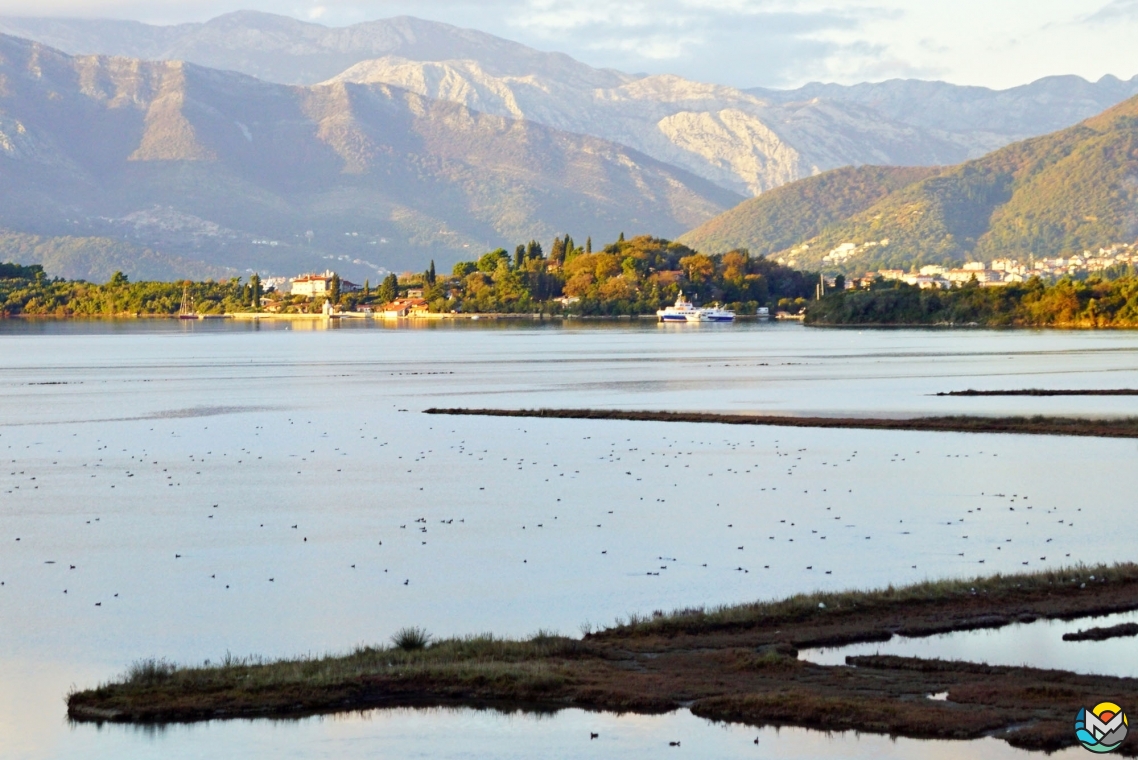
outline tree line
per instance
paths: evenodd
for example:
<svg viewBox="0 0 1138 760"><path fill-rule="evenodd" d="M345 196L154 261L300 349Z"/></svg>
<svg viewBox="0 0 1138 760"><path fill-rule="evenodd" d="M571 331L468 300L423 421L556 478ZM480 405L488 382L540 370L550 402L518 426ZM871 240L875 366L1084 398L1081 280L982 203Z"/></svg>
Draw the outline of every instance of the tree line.
<svg viewBox="0 0 1138 760"><path fill-rule="evenodd" d="M195 313L206 315L266 309L277 311L318 311L325 299L348 311L369 307L375 310L419 290L431 311L439 313L536 313L597 316L650 314L676 300L680 292L698 304L721 303L743 314L753 314L760 307L798 311L813 294L817 276L795 270L741 249L718 255L703 254L684 245L650 235L618 240L595 251L590 237L581 245L568 234L555 238L548 252L534 239L509 251L502 248L484 253L476 259L455 264L450 274L437 273L434 262L421 274L397 276L389 273L374 290L368 280L360 291L346 292L338 275L331 278L326 295L315 300L276 291L263 292L258 276L201 282L132 282L119 271L104 285L48 278L41 267L7 264L0 267L0 312L9 315L106 316L127 314L172 315L179 312L185 287L193 300Z"/></svg>
<svg viewBox="0 0 1138 760"><path fill-rule="evenodd" d="M720 302L742 313L754 313L760 306L798 309L813 293L816 277L750 254L742 249L719 255L708 255L671 241L650 236L624 237L595 251L590 237L581 246L569 235L555 237L548 254L539 242L532 240L510 251L500 248L454 265L450 276L439 275L433 266L421 275L400 278L390 275L373 295L368 287L353 300L357 303L389 301L394 293L421 288L431 311L471 313L539 313L610 316L649 314L674 301L681 291L696 303Z"/></svg>
<svg viewBox="0 0 1138 760"><path fill-rule="evenodd" d="M1038 278L1022 283L983 288L974 282L950 290L924 289L898 281L878 281L867 289L836 292L808 305L805 323L818 325L945 325L999 327L1050 327L1075 328L1138 327L1138 276L1128 273L1116 278L1094 275L1083 279L1065 278L1049 284Z"/></svg>
<svg viewBox="0 0 1138 760"><path fill-rule="evenodd" d="M120 272L116 272L106 284L99 284L48 277L40 265L24 266L9 263L0 265L0 316L102 317L124 315L174 315L179 313L184 293L188 291L195 313L209 315L248 311L259 307L261 280L254 274L246 283L236 277L221 281L188 282L132 282Z"/></svg>

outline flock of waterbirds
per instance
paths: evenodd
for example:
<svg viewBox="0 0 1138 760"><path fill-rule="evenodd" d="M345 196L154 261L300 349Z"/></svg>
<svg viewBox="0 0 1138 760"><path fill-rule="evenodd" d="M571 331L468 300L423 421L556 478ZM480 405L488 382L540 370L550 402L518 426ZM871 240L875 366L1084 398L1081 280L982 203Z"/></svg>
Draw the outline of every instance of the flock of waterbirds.
<svg viewBox="0 0 1138 760"><path fill-rule="evenodd" d="M0 434L9 465L0 474L0 490L9 500L9 515L41 488L47 488L61 466L74 477L76 465L91 482L83 489L92 507L112 503L132 487L181 489L174 498L209 521L224 517L228 505L211 497L198 505L197 487L217 466L287 471L292 477L333 483L351 463L350 478L364 468L382 467L387 480L401 480L405 491L430 489L442 472L466 460L468 471L485 473L482 483L469 488L513 499L500 471L506 466L530 482L539 482L545 503L528 505L515 529L516 558L523 566L541 555L545 545L527 548L528 534L589 527L605 538L597 554L610 561L623 553L630 523L618 521L622 512L643 516L672 501L672 509L690 513L710 538L705 556L678 557L674 549L640 558L643 577L662 577L680 567L775 574L808 573L841 577L840 553L828 548L836 541L913 538L916 558L932 524L946 528L930 539L938 546L953 544L957 557L980 566L1013 553L1017 564L1028 567L1073 556L1067 539L1082 508L1032 502L1027 494L982 493L965 495L957 508L932 520L919 509L887 526L844 486L841 469L858 470L866 459L858 450L812 454L809 447L790 447L782 438L723 438L704 427L702 437L677 436L667 425L654 424L622 441L583 436L581 449L595 452L589 459L563 456L555 421L543 424L545 440L514 457L488 437L473 439L471 431L439 430L448 447L415 450L397 437L370 435L367 424L350 430L322 429L318 421L284 418L282 427L307 429L290 451L211 437L208 424L201 427L198 446L176 453L167 444L196 437L149 426L150 442L112 451L111 444L97 437L85 454L63 445L46 457L39 446L3 442L13 435ZM385 511L402 514L374 531L373 552L344 559L345 568L382 567L382 572L406 587L415 582L405 569L385 560L383 548L410 542L429 552L434 535L468 526L463 494L451 494L455 515L431 518L396 508ZM748 493L762 508L763 519L716 521L725 499ZM302 522L256 522L256 530L289 531L300 544L317 541L304 529L316 527L321 513L315 510ZM888 464L917 470L937 465L918 449L888 455ZM1037 541L1017 541L1017 527L1034 521L1051 526L1040 554ZM611 491L611 498L599 503L581 483L618 482L624 477L629 485ZM706 502L675 504L677 490L702 480ZM82 559L47 556L40 558L46 567L82 573ZM121 597L119 591L110 586L87 601L95 606ZM26 553L37 552L36 542L15 534L8 538ZM943 453L948 459L998 457L998 452ZM190 557L192 546L170 552L170 562ZM265 573L264 583L276 583L286 568ZM771 545L795 544L795 552L771 552ZM254 439L272 435L264 424L255 426ZM103 516L83 514L85 525L101 524ZM515 430L523 436L539 433L533 424ZM988 520L1000 512L1014 513L1015 519ZM209 572L202 581L218 581L217 572ZM64 579L58 592L70 593ZM635 573L624 563L622 573Z"/></svg>
<svg viewBox="0 0 1138 760"><path fill-rule="evenodd" d="M418 491L430 500L447 491L448 515L433 507L428 517L405 500L389 505L334 556L349 573L369 569L387 585L414 593L421 580L405 559L409 550L479 553L477 543L466 543L460 532L491 520L508 550L495 558L503 567L549 566L572 553L593 555L565 563L565 573L582 564L607 563L624 578L665 579L678 573L753 576L753 597L772 597L763 578L794 579L797 588L841 587L853 543L889 540L896 549L911 540L910 568L918 571L930 547L951 548L957 572L982 571L985 564L1032 566L1067 563L1084 537L1074 532L1080 508L1032 500L1027 493L962 493L944 510L912 509L891 523L856 494L865 482L853 475L867 467L865 448L807 447L780 437L662 424L620 427L623 439L594 427L571 447L564 446L563 422L500 422L513 436L497 437L475 422L417 421L395 406L383 421L336 428L305 418L261 419L249 435L213 434L208 424L176 419L111 441L76 434L47 446L0 431L7 466L0 474L0 489L9 505L0 521L51 493L54 478L87 480L81 490L90 507L74 518L84 526L129 530L130 515L99 513L137 490L149 495L165 490L188 511L211 523L219 546L225 531L272 533L274 542L313 546L322 540L322 510L288 511L275 520L258 511L255 524L233 504L251 499L249 492L203 498L201 485L220 471L268 472L256 482L284 489L342 482L378 468L403 497ZM43 554L44 536L9 535L21 556L36 558L47 572L58 572L58 596L112 613L124 593L112 584L76 597L68 580L86 570L84 557ZM896 468L898 479L914 478L938 464L997 459L1000 453L968 446L985 439L960 437L950 453L896 449L872 452L874 472ZM655 555L644 553L644 540L630 540L655 511L687 515L690 529L701 532L701 555L661 542ZM282 558L280 566L265 561L261 582L278 587L300 571ZM193 562L210 541L199 536L167 553L168 563ZM486 504L521 498L530 503L509 513L523 516L513 527L500 522ZM239 581L198 562L200 582L233 593ZM423 443L391 429L391 420L424 426ZM16 565L7 564L0 591L27 580ZM467 492L456 492L448 472L463 471ZM1032 523L1047 526L1045 536L1022 537ZM520 494L508 485L512 477L531 485ZM282 491L262 492L252 498L277 499ZM739 509L739 499L747 499L756 509ZM246 577L242 593L257 593ZM706 499L692 501L692 488Z"/></svg>

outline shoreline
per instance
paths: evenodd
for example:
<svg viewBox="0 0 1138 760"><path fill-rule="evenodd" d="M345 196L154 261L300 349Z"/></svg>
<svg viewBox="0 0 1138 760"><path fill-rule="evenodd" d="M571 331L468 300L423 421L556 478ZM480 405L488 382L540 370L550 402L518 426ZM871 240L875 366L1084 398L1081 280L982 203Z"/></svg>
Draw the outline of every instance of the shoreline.
<svg viewBox="0 0 1138 760"><path fill-rule="evenodd" d="M526 313L450 313L428 314L405 317L389 317L361 312L352 312L329 315L319 314L293 313L234 312L222 314L205 314L185 319L175 314L139 314L127 313L108 315L74 315L0 314L0 320L53 321L165 320L189 322L223 320L248 321L323 321L356 320L392 323L407 323L449 321L491 321L508 320L537 322L551 320L574 321L646 321L659 322L656 314L630 315L590 315ZM759 317L755 315L738 315L735 321L774 322L774 318Z"/></svg>
<svg viewBox="0 0 1138 760"><path fill-rule="evenodd" d="M626 315L596 315L521 313L435 313L404 317L389 317L361 312L350 312L331 315L291 313L234 312L221 314L203 314L184 320L188 322L222 320L245 321L322 321L357 320L387 323L408 324L448 321L570 321L627 322L659 321L655 314ZM813 322L800 315L780 314L767 317L739 314L735 322L760 322L800 324L810 328L842 330L856 330L1001 331L1038 331L1049 330L1069 332L1116 331L1138 330L1138 325L1098 325L1076 324L1026 325L989 325L978 323L860 323L856 324ZM138 314L132 313L76 315L36 314L0 314L0 320L55 321L182 320L178 314Z"/></svg>
<svg viewBox="0 0 1138 760"><path fill-rule="evenodd" d="M1023 749L1051 751L1077 744L1070 723L1078 709L1106 694L1125 704L1138 700L1138 679L1075 674L1061 671L886 656L848 657L846 666L823 666L796 659L799 648L988 628L1041 619L1075 619L1138 609L1138 564L1070 568L1026 574L937 581L875 591L804 594L778 601L632 618L627 624L574 639L544 633L520 642L486 635L399 647L366 647L344 656L273 662L233 660L214 667L180 668L154 661L139 663L118 681L68 695L68 717L76 722L154 724L226 719L291 718L385 707L447 705L547 711L569 708L650 714L689 708L698 717L756 725L790 725L823 730L853 730L914 738L965 739L993 736ZM927 695L945 692L947 700L931 701Z"/></svg>
<svg viewBox="0 0 1138 760"><path fill-rule="evenodd" d="M1043 416L1023 417L942 416L936 417L900 418L799 417L771 415L747 415L692 412L632 411L583 409L517 409L429 408L422 413L434 415L478 416L553 419L609 420L811 428L978 433L993 433L1118 438L1138 438L1138 418L1099 419Z"/></svg>

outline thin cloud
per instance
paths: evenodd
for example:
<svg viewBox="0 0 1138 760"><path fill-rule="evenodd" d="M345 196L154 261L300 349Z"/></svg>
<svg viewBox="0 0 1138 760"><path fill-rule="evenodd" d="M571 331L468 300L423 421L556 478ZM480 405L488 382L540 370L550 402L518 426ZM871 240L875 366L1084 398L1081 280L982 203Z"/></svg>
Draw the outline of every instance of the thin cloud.
<svg viewBox="0 0 1138 760"><path fill-rule="evenodd" d="M1114 0L1095 12L1079 20L1088 23L1103 23L1116 22L1120 20L1127 21L1138 21L1138 0Z"/></svg>
<svg viewBox="0 0 1138 760"><path fill-rule="evenodd" d="M1123 75L1132 65L1127 46L1117 41L1138 15L1138 0L1008 0L1007 4L981 0L953 0L953 7L914 0L35 0L0 0L0 15L72 15L136 19L152 23L199 21L240 9L262 10L337 27L404 14L488 32L543 50L567 53L589 64L637 73L674 74L697 80L739 86L791 87L813 80L851 82L892 77L940 77L977 84L1006 86L1053 73L1098 74L1113 70ZM1116 41L1111 45L1086 44L1106 34ZM1064 34L1048 26L1067 24Z"/></svg>
<svg viewBox="0 0 1138 760"><path fill-rule="evenodd" d="M586 60L610 67L652 73L674 73L701 80L740 85L777 85L828 72L831 60L854 51L854 46L831 39L834 32L853 37L866 18L881 14L876 9L795 11L764 2L693 2L689 0L661 0L620 3L593 1L549 0L527 4L510 23L523 37L549 43L574 40Z"/></svg>
<svg viewBox="0 0 1138 760"><path fill-rule="evenodd" d="M0 15L58 15L129 18L155 23L202 21L225 12L249 8L332 25L341 25L405 14L478 29L550 51L566 52L592 65L645 73L671 73L695 79L739 86L793 84L879 61L860 58L877 53L856 43L861 27L890 13L867 3L875 0L838 0L836 7L819 5L830 0L477 0L215 0L38 0L0 0Z"/></svg>

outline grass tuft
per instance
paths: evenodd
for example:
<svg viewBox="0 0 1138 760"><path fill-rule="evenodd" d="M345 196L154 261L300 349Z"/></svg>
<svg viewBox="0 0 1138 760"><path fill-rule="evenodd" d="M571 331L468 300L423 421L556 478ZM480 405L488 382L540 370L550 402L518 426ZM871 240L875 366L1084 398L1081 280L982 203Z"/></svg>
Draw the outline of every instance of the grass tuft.
<svg viewBox="0 0 1138 760"><path fill-rule="evenodd" d="M177 670L177 666L163 659L162 660L150 658L137 661L130 665L123 678L126 683L136 686L154 686L166 683Z"/></svg>
<svg viewBox="0 0 1138 760"><path fill-rule="evenodd" d="M432 637L425 629L417 627L404 627L394 634L391 639L393 643L397 648L406 652L420 651L428 647Z"/></svg>

